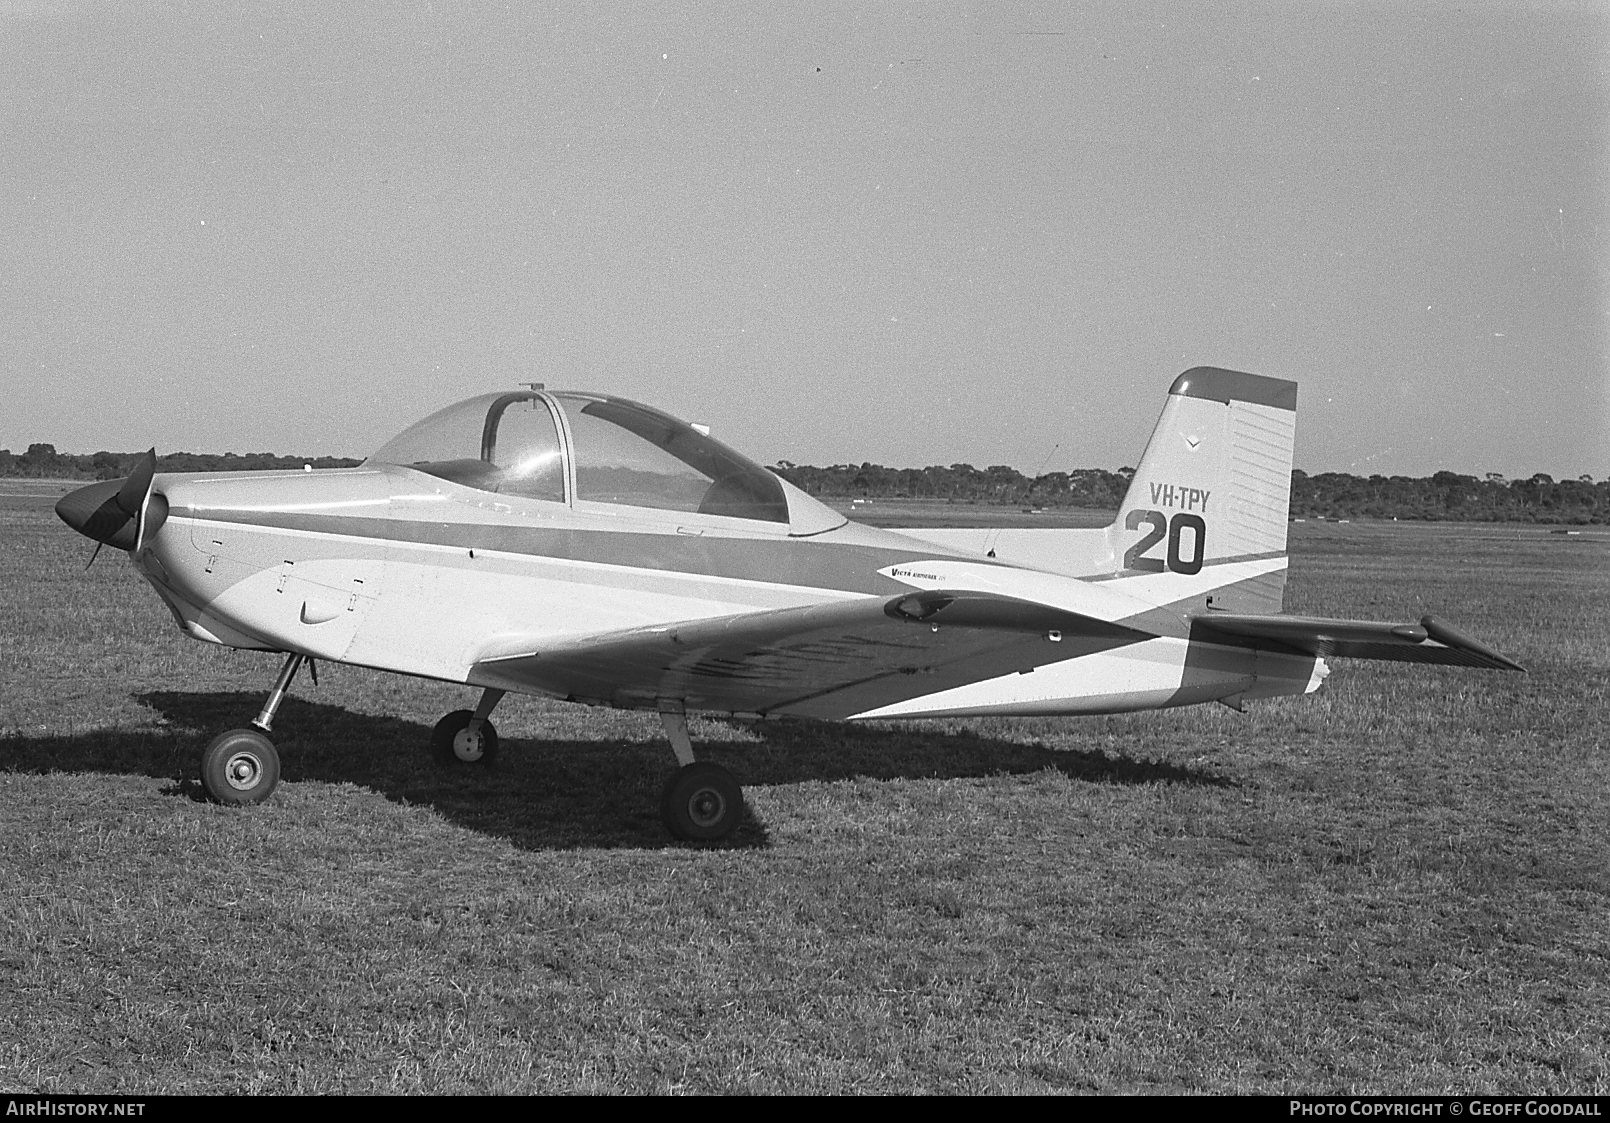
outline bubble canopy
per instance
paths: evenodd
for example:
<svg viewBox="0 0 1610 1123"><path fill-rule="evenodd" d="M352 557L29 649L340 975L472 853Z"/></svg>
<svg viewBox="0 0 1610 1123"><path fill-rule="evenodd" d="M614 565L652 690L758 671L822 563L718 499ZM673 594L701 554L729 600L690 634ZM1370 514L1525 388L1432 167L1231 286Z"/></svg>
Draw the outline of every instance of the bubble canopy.
<svg viewBox="0 0 1610 1123"><path fill-rule="evenodd" d="M475 489L544 501L575 504L603 503L780 523L789 522L789 505L781 481L766 469L686 423L650 407L621 398L585 393L532 390L482 395L451 405L416 423L376 451L364 463L404 466Z"/></svg>

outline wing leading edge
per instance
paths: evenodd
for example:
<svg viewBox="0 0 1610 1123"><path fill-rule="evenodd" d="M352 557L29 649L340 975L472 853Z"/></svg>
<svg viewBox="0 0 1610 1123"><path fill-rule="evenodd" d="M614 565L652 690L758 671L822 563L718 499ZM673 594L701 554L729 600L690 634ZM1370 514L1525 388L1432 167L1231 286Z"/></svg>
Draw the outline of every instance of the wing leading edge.
<svg viewBox="0 0 1610 1123"><path fill-rule="evenodd" d="M1217 612L1192 617L1192 638L1327 657L1342 657L1451 665L1520 671L1524 668L1483 643L1427 615L1417 624L1397 624L1295 616L1222 614Z"/></svg>
<svg viewBox="0 0 1610 1123"><path fill-rule="evenodd" d="M940 690L1153 638L1153 633L1018 598L983 592L925 591L891 597L877 596L560 639L511 651L507 640L476 662L469 679L480 685L519 690L535 689L563 698L650 709L662 698L682 701L689 709L840 717Z"/></svg>

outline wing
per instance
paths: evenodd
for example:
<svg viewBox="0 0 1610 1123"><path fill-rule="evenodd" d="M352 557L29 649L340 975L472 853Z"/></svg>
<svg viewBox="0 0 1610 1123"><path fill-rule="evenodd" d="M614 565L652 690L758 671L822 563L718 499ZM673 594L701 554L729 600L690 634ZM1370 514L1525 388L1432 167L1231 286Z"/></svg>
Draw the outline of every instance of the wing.
<svg viewBox="0 0 1610 1123"><path fill-rule="evenodd" d="M1480 642L1426 615L1418 624L1391 624L1361 621L1273 615L1243 615L1213 612L1192 617L1192 638L1313 655L1442 664L1524 671L1523 667Z"/></svg>
<svg viewBox="0 0 1610 1123"><path fill-rule="evenodd" d="M837 718L955 686L1152 638L1151 633L1021 599L986 593L928 591L893 597L869 597L562 639L513 652L506 641L477 661L469 678L475 684L630 707L652 707L661 699L681 700L689 709Z"/></svg>

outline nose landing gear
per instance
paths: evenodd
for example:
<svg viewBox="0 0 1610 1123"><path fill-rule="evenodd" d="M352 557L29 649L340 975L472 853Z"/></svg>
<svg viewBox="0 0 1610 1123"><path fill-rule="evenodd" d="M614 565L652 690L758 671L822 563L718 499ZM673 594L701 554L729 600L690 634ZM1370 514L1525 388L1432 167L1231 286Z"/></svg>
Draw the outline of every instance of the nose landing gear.
<svg viewBox="0 0 1610 1123"><path fill-rule="evenodd" d="M312 663L306 656L294 653L288 656L263 707L249 729L234 729L219 735L204 749L201 758L201 781L208 795L217 802L230 805L252 805L265 801L278 784L281 769L277 750L268 737L274 717L294 677L304 662Z"/></svg>

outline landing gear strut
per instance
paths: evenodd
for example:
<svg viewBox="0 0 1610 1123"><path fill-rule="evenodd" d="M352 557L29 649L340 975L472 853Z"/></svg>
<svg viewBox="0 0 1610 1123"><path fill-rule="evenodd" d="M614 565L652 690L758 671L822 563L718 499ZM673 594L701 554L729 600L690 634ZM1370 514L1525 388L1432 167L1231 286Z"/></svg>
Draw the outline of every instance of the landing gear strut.
<svg viewBox="0 0 1610 1123"><path fill-rule="evenodd" d="M258 804L267 799L279 782L280 766L277 750L268 737L276 713L292 681L304 662L310 662L305 655L293 653L288 656L263 707L249 729L234 729L219 735L203 751L201 758L201 777L204 790L217 802L230 805Z"/></svg>
<svg viewBox="0 0 1610 1123"><path fill-rule="evenodd" d="M740 822L744 811L744 802L740 785L728 770L714 763L695 760L684 711L679 703L662 701L660 705L662 724L680 765L664 788L661 806L663 821L673 837L683 841L708 842L721 840L730 835Z"/></svg>

